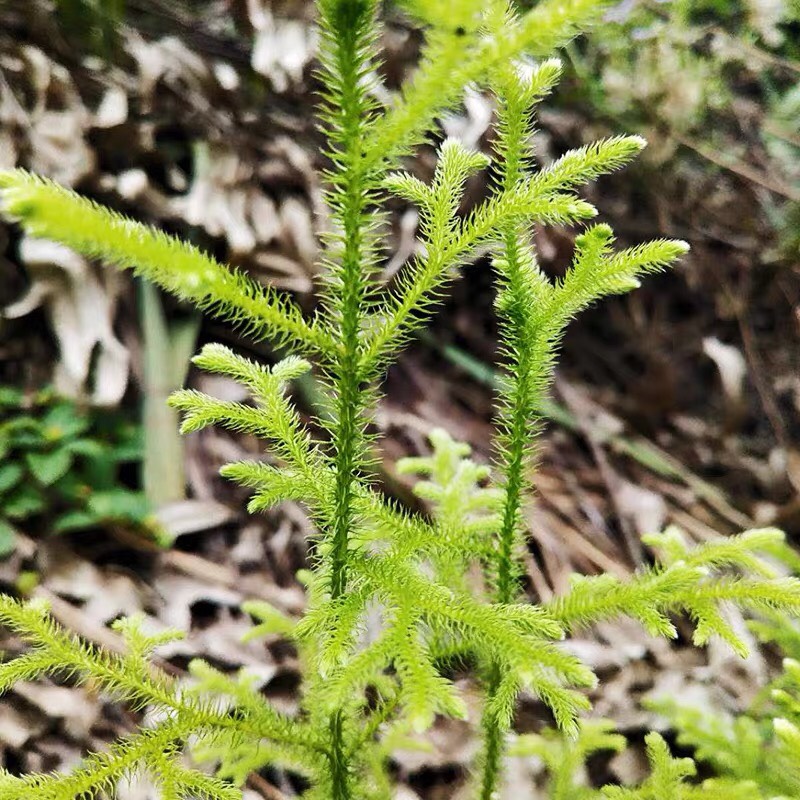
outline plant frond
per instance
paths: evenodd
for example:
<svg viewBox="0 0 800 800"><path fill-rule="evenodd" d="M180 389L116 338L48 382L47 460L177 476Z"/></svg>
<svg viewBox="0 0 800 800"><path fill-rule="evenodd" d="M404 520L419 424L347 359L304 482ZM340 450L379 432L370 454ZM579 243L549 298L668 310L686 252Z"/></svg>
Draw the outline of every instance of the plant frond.
<svg viewBox="0 0 800 800"><path fill-rule="evenodd" d="M532 182L541 192L564 191L578 187L602 175L618 170L638 155L646 145L646 140L639 136L618 136L597 141L585 146L569 151L548 167L537 173Z"/></svg>
<svg viewBox="0 0 800 800"><path fill-rule="evenodd" d="M4 771L0 771L0 795L5 800L29 800L34 797L50 800L73 800L77 798L94 798L115 790L117 784L137 772L149 772L157 782L167 786L173 797L188 800L203 798L207 800L241 800L241 792L235 787L220 780L178 766L171 757L177 745L191 733L183 725L164 723L153 729L146 729L131 737L120 740L106 752L90 755L76 768L67 774L50 773L28 775L22 778L15 777Z"/></svg>
<svg viewBox="0 0 800 800"><path fill-rule="evenodd" d="M271 635L279 635L289 638L294 638L297 622L265 601L252 600L242 603L242 611L254 617L259 622L241 638L245 642Z"/></svg>
<svg viewBox="0 0 800 800"><path fill-rule="evenodd" d="M627 164L645 144L638 136L613 137L569 151L547 167L538 168L532 146L535 107L557 81L562 67L549 55L602 13L606 0L542 0L527 12L508 0L399 0L426 29L419 69L383 107L378 46L382 33L379 0L319 0L321 119L328 166L322 176L331 229L324 234L319 312L307 321L295 303L218 263L198 250L22 170L0 171L3 208L30 231L146 277L199 307L210 309L293 353L268 367L217 344L206 345L193 361L201 369L239 381L251 398L235 403L185 389L169 400L183 415L182 430L189 433L213 424L263 439L270 448L268 460L228 463L221 474L251 490L250 511L261 511L286 500L305 503L316 526L309 569L297 572L308 593L308 607L297 621L262 601L242 605L255 622L246 639L276 635L292 640L303 671L299 710L285 714L268 701L254 672L226 673L198 660L190 665L191 678L179 682L153 665L153 652L177 632L148 631L146 617L134 617L114 623L125 642L124 654L105 652L62 630L39 602L25 604L0 596L0 620L32 647L0 665L0 690L45 676L92 682L99 690L151 712L158 723L86 760L73 774L16 778L0 770L0 798L100 798L136 769L148 773L167 800L232 800L250 772L272 765L307 777L306 800L385 800L392 792L387 764L396 745L410 746L441 715L464 719L467 707L449 668L473 668L484 692L480 800L498 797L500 770L520 694L532 693L550 709L561 731L516 738L513 753L541 756L550 772L551 800L595 800L580 780L588 758L600 750L619 751L624 741L606 722L581 720L597 676L562 640L581 626L624 615L638 620L652 635L676 636L675 614L690 618L697 645L716 635L744 655L747 641L726 616L730 605L762 615L755 629L800 648L800 633L777 629L776 614L800 616L800 580L783 574L800 563L775 529L761 529L691 548L676 528L644 539L656 552L655 564L623 580L612 575L575 578L569 591L547 603L521 602L526 499L531 493L542 407L566 327L579 312L604 297L633 290L643 276L666 269L688 249L684 242L660 239L615 251L612 228L598 223L579 232L570 268L554 281L537 264L533 224L580 225L597 214L578 194L580 186ZM398 473L420 476L413 493L430 505L431 517L410 512L378 491L371 447L381 374L438 303L450 281L486 248L496 282L501 376L497 383L497 432L490 471L442 429L431 432L432 453L398 463ZM670 800L760 797L751 773L761 767L783 776L790 795L800 759L800 662L788 658L765 703L775 723L737 725L733 741L720 720L680 716L685 743L728 777L699 782L692 759L675 759L663 739L652 733L646 740L651 774L638 788L605 787L606 797ZM440 143L432 180L426 183L400 169L399 159L436 133L436 120L460 101L466 88L492 91L498 110L492 158L449 138ZM386 288L379 278L387 191L419 208L418 253ZM312 358L325 401L311 433L286 390L310 369ZM468 181L483 169L490 180L486 199L466 212ZM186 755L213 764L214 778L184 767ZM755 749L760 740L763 758L747 761L737 748Z"/></svg>
<svg viewBox="0 0 800 800"><path fill-rule="evenodd" d="M747 532L739 536L708 543L689 551L676 528L663 535L647 537L649 542L665 548L667 563L639 573L624 581L606 574L595 578L576 577L568 593L549 602L545 608L569 630L618 615L626 615L638 619L651 634L675 636L675 629L668 615L675 613L687 613L695 622L695 644L705 644L713 634L720 636L742 655L747 655L747 645L725 619L723 611L726 603L750 610L779 610L794 616L800 615L800 581L795 578L771 577L770 567L758 557L758 552L765 548L769 552L783 535L772 529ZM720 570L730 567L740 570L744 575L726 574Z"/></svg>
<svg viewBox="0 0 800 800"><path fill-rule="evenodd" d="M747 780L757 776L768 776L772 771L766 763L768 751L763 738L759 723L751 717L743 715L733 719L727 714L713 712L707 708L681 707L674 698L658 698L647 703L647 707L665 718L678 732L678 744L692 749L695 759L712 765L719 774L728 775L741 780Z"/></svg>
<svg viewBox="0 0 800 800"><path fill-rule="evenodd" d="M364 144L365 160L371 167L392 166L415 146L421 143L428 131L433 129L435 119L454 107L461 99L464 88L470 84L485 85L488 78L497 67L526 56L549 56L599 17L606 4L603 0L545 0L520 17L518 25L487 33L477 24L458 25L452 4L445 4L440 12L426 10L421 17L430 25L425 50L416 74L403 88L401 95L374 127ZM412 10L422 8L424 3L413 3ZM458 2L455 7L464 10L468 6Z"/></svg>
<svg viewBox="0 0 800 800"><path fill-rule="evenodd" d="M695 763L689 758L674 758L663 738L658 733L652 732L645 737L647 754L651 769L651 774L641 786L636 788L604 787L603 795L614 800L756 800L762 796L753 782L718 779L708 779L699 784L688 783L687 779L693 778L697 771Z"/></svg>
<svg viewBox="0 0 800 800"><path fill-rule="evenodd" d="M436 428L428 435L434 450L431 456L402 459L397 464L397 473L427 475L430 479L417 482L412 490L417 496L431 503L435 518L445 531L452 531L447 544L430 552L438 579L450 587L465 593L469 591L468 581L471 577L468 570L471 561L481 558L484 562L491 556L491 538L499 528L500 520L498 512L502 505L503 492L495 487L482 485L489 479L489 468L467 458L471 448L453 440L445 430Z"/></svg>
<svg viewBox="0 0 800 800"><path fill-rule="evenodd" d="M394 625L393 645L395 650L393 660L400 679L400 690L399 699L414 731L423 732L432 725L436 714L441 713L451 717L463 719L467 716L466 703L456 692L452 683L441 676L435 668L431 655L420 636L414 613L407 607L400 610L393 621Z"/></svg>
<svg viewBox="0 0 800 800"><path fill-rule="evenodd" d="M603 751L622 752L627 746L626 737L614 732L615 728L613 721L601 719L581 719L578 724L576 736L572 739L557 731L548 728L541 734L525 734L516 737L509 748L509 756L535 756L543 761L549 776L547 789L549 800L588 800L596 794L585 785L586 762L592 755Z"/></svg>
<svg viewBox="0 0 800 800"><path fill-rule="evenodd" d="M165 712L188 731L193 728L249 731L253 735L312 750L319 747L295 722L265 704L256 711L234 718L220 712L212 702L204 702L187 696L172 678L152 666L147 650L135 649L124 655L100 650L65 631L49 617L46 604L36 601L26 604L18 602L7 596L0 595L0 622L32 645L39 672L34 673L27 655L20 656L27 680L47 675L72 678L79 682L91 681L115 698L126 701L136 708L155 707ZM0 691L4 691L20 679L15 665L17 658L0 665Z"/></svg>
<svg viewBox="0 0 800 800"><path fill-rule="evenodd" d="M486 201L464 219L454 223L450 216L432 215L428 225L429 235L423 239L427 253L413 262L400 277L394 290L388 293L382 305L364 324L369 337L364 347L360 365L361 375L372 376L407 342L410 335L421 326L434 305L439 301L442 288L453 277L455 269L463 265L480 244L497 243L503 225L514 220L524 220L549 224L562 224L588 219L597 213L591 205L571 194L540 191L530 183L524 183L514 189L497 195Z"/></svg>
<svg viewBox="0 0 800 800"><path fill-rule="evenodd" d="M229 320L250 335L292 345L304 352L328 353L332 348L330 340L316 324L306 322L297 306L271 289L257 284L243 275L223 266L194 247L146 225L140 224L48 180L19 169L0 172L0 195L4 212L21 222L31 235L56 241L85 256L101 260L121 269L130 269L180 298Z"/></svg>

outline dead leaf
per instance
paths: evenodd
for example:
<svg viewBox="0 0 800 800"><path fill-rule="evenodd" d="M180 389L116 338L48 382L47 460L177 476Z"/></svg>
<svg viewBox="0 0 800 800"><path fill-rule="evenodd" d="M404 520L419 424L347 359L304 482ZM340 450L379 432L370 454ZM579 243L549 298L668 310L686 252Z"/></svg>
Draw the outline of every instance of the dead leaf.
<svg viewBox="0 0 800 800"><path fill-rule="evenodd" d="M719 372L723 389L728 399L733 403L738 405L742 398L744 381L747 374L747 364L739 348L722 342L714 336L703 339L703 352L713 361Z"/></svg>
<svg viewBox="0 0 800 800"><path fill-rule="evenodd" d="M620 478L617 482L614 489L618 513L624 516L632 525L636 533L641 536L650 533L659 532L664 528L667 518L667 505L663 496L655 492L626 480Z"/></svg>
<svg viewBox="0 0 800 800"><path fill-rule="evenodd" d="M110 128L122 124L128 117L128 102L127 93L120 87L114 86L107 89L97 110L94 115L93 123L95 127L104 128Z"/></svg>
<svg viewBox="0 0 800 800"><path fill-rule="evenodd" d="M171 541L182 535L211 529L225 524L231 521L234 515L230 507L210 499L199 500L191 499L171 503L161 506L156 513L156 519L159 525L168 535Z"/></svg>
<svg viewBox="0 0 800 800"><path fill-rule="evenodd" d="M83 687L66 687L43 683L21 682L14 685L13 693L23 698L50 718L63 721L65 732L74 739L79 741L85 739L101 713L101 705L99 700Z"/></svg>
<svg viewBox="0 0 800 800"><path fill-rule="evenodd" d="M5 702L3 706L3 712L0 716L0 743L15 749L20 749L32 739L41 735L47 728L47 718L39 712L29 709L19 708L15 703Z"/></svg>
<svg viewBox="0 0 800 800"><path fill-rule="evenodd" d="M204 228L211 236L223 236L227 241L233 254L246 255L255 248L257 241L254 229L248 217L247 188L253 171L239 156L222 145L199 142L194 147L194 179L187 194L173 199L171 205L173 214L189 223Z"/></svg>
<svg viewBox="0 0 800 800"><path fill-rule="evenodd" d="M90 124L91 117L74 85L67 69L53 61L37 47L26 45L19 49L25 61L29 79L35 91L35 97L29 115L27 135L30 158L29 166L31 170L48 176L57 182L70 186L75 184L94 171L96 164L95 154L85 141L85 133ZM51 107L55 102L59 103L56 108Z"/></svg>
<svg viewBox="0 0 800 800"><path fill-rule="evenodd" d="M318 46L318 37L315 29L302 21L294 19L277 18L266 5L256 0L250 0L248 6L251 23L256 31L251 58L252 69L268 78L276 92L281 93L299 85L302 81L304 70L314 57Z"/></svg>
<svg viewBox="0 0 800 800"><path fill-rule="evenodd" d="M129 370L129 356L127 348L117 339L113 329L120 278L114 271L98 272L84 259L65 247L52 241L25 236L19 246L20 257L28 270L31 280L30 288L24 296L4 309L4 315L11 319L23 316L44 305L59 346L60 354L54 377L54 385L58 392L68 397L89 399L96 406L112 406L118 404L127 386Z"/></svg>

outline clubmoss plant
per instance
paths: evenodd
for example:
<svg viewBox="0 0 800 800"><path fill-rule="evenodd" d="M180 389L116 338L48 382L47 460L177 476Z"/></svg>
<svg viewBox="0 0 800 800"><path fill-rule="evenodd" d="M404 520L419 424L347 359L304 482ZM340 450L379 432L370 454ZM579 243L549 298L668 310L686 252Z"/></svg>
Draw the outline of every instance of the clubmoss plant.
<svg viewBox="0 0 800 800"><path fill-rule="evenodd" d="M784 658L782 672L758 693L750 708L737 716L705 704L701 707L671 696L658 697L647 702L647 707L663 716L677 735L677 744L692 757L674 758L665 740L654 731L644 738L651 773L637 786L592 788L587 779L587 761L596 755L622 752L629 746L625 738L615 731L611 720L585 719L580 721L577 736L569 737L551 727L538 734L526 734L516 737L508 750L511 756L539 758L547 774L547 797L551 800L601 800L605 798L623 798L627 800L692 800L696 799L786 800L800 796L800 663L795 658L800 652L797 626L783 615L764 611L750 626L761 639L778 644ZM698 773L714 776L698 779Z"/></svg>
<svg viewBox="0 0 800 800"><path fill-rule="evenodd" d="M274 631L294 639L305 668L299 713L288 716L269 705L249 675L229 676L197 662L189 687L152 668L150 653L170 633L149 636L138 618L118 624L130 651L123 657L91 647L56 626L41 605L0 598L0 619L34 647L0 667L0 689L47 673L85 680L136 706L159 710L153 723L67 775L0 776L1 799L91 797L136 769L147 771L167 798L234 798L247 773L271 764L307 776L307 798L342 800L391 797L386 764L396 742L429 728L438 714L465 718L468 708L445 669L455 659L474 665L486 692L482 727L485 743L475 794L485 800L497 796L502 759L518 694L530 691L548 705L562 730L576 735L595 675L559 642L576 627L622 614L636 617L654 634L676 635L669 614L688 611L701 644L714 633L743 648L719 609L724 604L800 610L800 583L768 574L755 552L774 546L778 533L763 530L689 550L674 532L653 540L664 552L661 562L623 582L608 575L577 580L569 593L549 603L527 604L520 593L518 552L525 536L521 513L539 421L535 409L550 379L561 336L570 319L593 301L638 287L638 277L666 268L688 249L683 242L662 240L614 251L611 229L600 223L581 232L571 268L554 283L538 267L530 236L533 224L576 224L595 216L595 209L576 194L577 187L629 162L645 144L639 137L615 137L567 153L545 169L535 169L529 146L532 109L558 79L559 64L547 56L600 15L604 4L593 0L544 0L529 12L516 13L505 0L406 0L402 5L427 32L419 68L386 108L378 102L378 0L320 0L322 127L327 138L326 196L330 217L318 311L307 319L292 299L257 284L192 247L21 170L0 173L3 207L33 235L54 239L86 255L138 273L169 291L292 353L269 368L220 345L208 344L194 360L197 367L241 381L254 403L226 402L189 389L172 396L187 433L215 424L264 439L281 467L250 460L225 466L223 475L253 489L252 512L289 499L307 504L319 528L307 574L308 609L298 621L260 605L247 606L260 621L257 632ZM477 491L485 470L459 467L460 449L440 436L442 447L456 447L453 474L433 468L428 494L444 512L432 520L407 512L382 496L370 481L370 421L382 375L479 247L493 252L506 374L500 401L495 487ZM498 100L498 128L492 158L451 139L439 142L436 172L428 183L400 169L402 158L436 137L436 120L458 103L467 84L484 87ZM420 208L420 253L389 287L381 284L383 201L392 194ZM314 439L283 391L313 365L325 382L329 406L319 421L327 436ZM460 213L466 179L487 169L492 187L488 198L468 213ZM215 778L185 765L185 751L217 763ZM378 612L381 632L370 636L364 620ZM467 569L483 573L484 581L464 581ZM466 514L454 514L454 496L462 498Z"/></svg>
<svg viewBox="0 0 800 800"><path fill-rule="evenodd" d="M610 575L573 576L571 591L540 606L569 633L599 621L625 615L639 621L651 635L671 637L677 635L670 617L674 612L687 611L695 623L694 644L703 645L713 636L721 637L738 655L747 655L747 644L725 617L724 605L731 601L756 613L757 618L749 624L762 641L777 643L786 657L782 674L763 690L750 712L734 718L706 709L687 708L667 698L647 704L666 718L677 732L679 744L694 749L696 759L712 766L717 777L697 783L697 766L691 758L673 759L663 738L654 732L646 740L652 775L638 787L592 789L586 782L586 761L598 751L624 751L626 743L611 721L585 718L535 734L511 734L508 716L500 717L499 733L509 756L538 757L548 773L547 796L550 800L598 800L607 797L653 800L664 798L726 797L759 799L800 796L800 781L794 759L800 751L800 633L783 611L792 606L770 600L768 583L786 588L796 585L795 577L777 577L789 569L796 575L800 563L779 530L762 528L690 548L679 528L644 537L644 541L653 551L653 566L641 569L625 581ZM480 581L463 581L474 558L491 559L496 535L502 524L503 492L492 486L488 468L469 459L469 447L455 441L440 428L431 433L431 456L403 459L397 466L402 473L426 476L414 488L415 494L429 501L439 524L460 516L464 556L460 563L430 559L439 579L458 591L466 590L477 598L484 589ZM496 722L500 712L507 716L513 709L492 703L489 672L484 728L485 748L494 747L486 721ZM465 653L449 642L435 652L443 662ZM480 798L488 782L488 757L483 755Z"/></svg>

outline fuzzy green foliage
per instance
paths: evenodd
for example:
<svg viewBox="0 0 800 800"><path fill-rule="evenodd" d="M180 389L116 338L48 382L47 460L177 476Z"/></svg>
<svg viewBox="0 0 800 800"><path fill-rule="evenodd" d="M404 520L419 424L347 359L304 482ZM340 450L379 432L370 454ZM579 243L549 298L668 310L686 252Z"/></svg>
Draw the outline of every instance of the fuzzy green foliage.
<svg viewBox="0 0 800 800"><path fill-rule="evenodd" d="M607 574L594 577L576 576L569 593L550 602L545 608L568 630L608 618L624 615L638 619L651 635L676 636L676 631L668 614L678 610L685 610L695 623L694 644L703 645L714 635L719 636L743 657L748 653L747 645L726 620L721 610L727 602L756 611L766 611L793 606L799 598L797 578L777 576L770 562L758 554L772 555L783 542L783 533L774 529L759 529L689 549L678 529L672 527L662 534L645 537L645 541L656 548L659 556L656 566L638 573L626 581Z"/></svg>
<svg viewBox="0 0 800 800"><path fill-rule="evenodd" d="M658 6L637 3L620 13L621 25L607 28L583 50L574 52L575 70L578 74L592 72L596 79L582 83L578 90L596 105L598 112L632 123L666 122L670 130L680 132L697 131L735 105L738 84L744 74L749 74L754 81L752 100L763 100L768 115L782 105L786 90L792 89L791 67L800 55L800 45L793 30L800 18L800 5L792 1L767 5L752 4L744 0L726 0L700 1L668 0ZM624 80L638 74L640 84L628 90L624 88ZM671 79L677 69L685 79L685 85L677 88ZM639 46L632 46L631 35L638 33Z"/></svg>
<svg viewBox="0 0 800 800"><path fill-rule="evenodd" d="M678 733L677 741L681 746L692 749L695 759L711 767L717 775L753 786L751 797L772 800L779 798L800 798L800 662L795 657L800 654L798 646L798 628L783 616L772 613L760 616L750 627L764 640L777 643L785 657L782 670L759 694L747 712L736 716L723 712L684 704L674 698L656 698L647 705L663 716Z"/></svg>
<svg viewBox="0 0 800 800"><path fill-rule="evenodd" d="M543 762L548 774L547 797L551 800L589 800L597 796L597 792L588 787L585 772L586 761L589 757L602 752L621 752L628 745L625 737L615 733L613 723L606 720L582 719L574 738L566 738L559 730L547 729L541 734L527 734L517 737L509 749L509 755L521 757L537 757Z"/></svg>
<svg viewBox="0 0 800 800"><path fill-rule="evenodd" d="M782 669L759 693L749 709L737 715L706 705L699 707L671 696L650 697L645 706L663 717L676 734L676 744L692 756L673 759L664 740L655 732L645 740L652 773L640 786L591 788L586 776L588 759L601 751L622 752L628 745L625 738L614 732L614 724L608 720L581 720L576 738L571 738L552 728L545 729L542 734L518 736L508 750L511 756L540 758L547 773L549 800L572 798L591 800L609 797L643 800L666 798L732 797L753 800L787 800L800 797L800 660L800 631L796 623L780 613L763 609L749 625L762 641L777 644L784 657ZM796 554L783 550L778 536L771 543L763 541L776 557L771 563L786 562L797 572ZM700 764L705 774L713 773L712 779L699 780ZM724 549L718 549L715 561L726 560Z"/></svg>
<svg viewBox="0 0 800 800"><path fill-rule="evenodd" d="M156 230L140 224L37 176L18 171L4 173L0 181L5 209L12 216L23 220L30 235L56 240L84 255L104 261L123 269L131 269L175 295L201 308L211 310L242 326L252 335L270 336L275 340L322 344L314 328L303 320L298 309L245 277L221 265L194 247Z"/></svg>
<svg viewBox="0 0 800 800"><path fill-rule="evenodd" d="M517 736L509 750L510 755L539 757L549 773L548 796L551 800L610 796L650 800L656 798L732 797L754 798L800 797L800 750L800 662L787 657L782 675L765 689L761 701L747 714L734 718L708 709L684 708L672 699L648 704L667 718L679 733L678 744L694 749L696 759L711 765L719 778L697 784L695 763L690 759L672 759L663 740L654 733L647 742L653 774L641 787L604 789L604 794L586 785L585 760L599 751L623 751L626 739L613 732L613 723L603 720L580 720L572 731L548 729L542 734ZM655 551L655 564L624 580L608 575L575 577L570 591L543 606L568 633L592 623L624 615L637 619L651 635L677 637L673 618L682 611L695 622L694 643L704 645L712 634L721 638L742 656L747 655L747 644L726 619L725 607L732 603L757 613L751 627L763 640L780 643L787 656L800 655L800 633L782 612L798 602L796 578L781 577L786 563L797 568L797 556L786 547L781 531L763 528L690 548L678 528L668 528L664 533L644 538ZM469 450L438 430L431 433L432 457L406 459L398 465L403 472L412 472L432 478L416 485L416 494L430 501L437 518L444 519L452 502L462 502L466 521L469 512L463 485L486 479L489 471L468 458ZM495 509L504 496L491 488L472 488L477 507ZM782 595L775 609L774 591ZM496 527L494 514L487 519Z"/></svg>
<svg viewBox="0 0 800 800"><path fill-rule="evenodd" d="M651 774L641 786L635 788L607 787L603 789L602 796L616 800L752 800L758 797L755 783L722 779L708 779L699 784L688 781L696 775L696 766L692 758L674 758L671 753L667 744L659 734L654 732L647 735L646 739L647 753L650 764Z"/></svg>
<svg viewBox="0 0 800 800"><path fill-rule="evenodd" d="M641 132L653 139L653 161L697 159L692 151L678 149L683 142L702 153L704 170L714 170L723 164L747 172L748 151L755 146L763 147L768 173L779 177L776 193L761 193L758 198L765 220L776 229L786 255L793 259L800 247L799 225L800 213L800 147L795 133L800 125L800 90L797 79L800 50L800 4L795 0L776 2L751 2L747 0L667 0L657 3L632 3L619 7L619 25L607 27L583 47L570 47L571 104L584 100L596 116ZM751 133L756 139L744 146L736 119L745 94L751 113L760 123ZM764 186L752 164L750 174Z"/></svg>
<svg viewBox="0 0 800 800"><path fill-rule="evenodd" d="M462 593L473 591L477 575L469 570L471 558L484 565L491 563L493 546L501 521L499 514L505 495L500 488L489 484L490 470L488 466L478 464L469 458L470 447L463 443L455 442L444 429L434 429L429 436L433 451L431 456L400 459L397 465L397 473L423 476L427 479L417 481L413 490L415 495L426 501L431 505L439 525L463 537L463 547L460 552L455 546L432 554L431 558L439 580L449 587Z"/></svg>
<svg viewBox="0 0 800 800"><path fill-rule="evenodd" d="M385 766L393 743L426 730L438 715L465 717L467 707L447 669L455 658L474 666L485 690L480 797L493 798L518 695L527 691L546 703L561 729L573 736L593 730L578 721L597 677L560 643L576 627L623 614L637 618L652 632L673 637L672 613L686 613L694 620L698 644L715 634L744 649L723 615L724 605L800 611L800 582L774 576L760 553L777 547L778 532L757 531L690 550L674 530L650 541L662 551L656 565L623 581L607 576L577 579L569 593L547 604L527 604L520 598L518 553L524 538L523 512L543 400L565 327L578 312L605 296L629 292L643 276L666 268L688 249L684 242L659 240L615 251L611 229L605 223L588 227L578 235L574 259L563 277L553 282L537 265L531 234L533 224L578 224L597 214L575 191L581 186L627 164L645 145L640 137L615 137L569 152L546 168L536 168L530 146L534 107L555 83L561 67L548 54L601 14L604 4L595 0L545 0L523 14L502 0L403 3L427 32L419 68L387 109L377 101L378 0L320 0L322 119L330 165L324 176L331 222L325 241L319 311L309 320L292 300L225 267L196 249L18 169L0 173L3 208L33 235L52 238L82 253L140 274L182 298L294 353L268 367L220 345L207 345L195 359L197 367L241 382L252 401L230 402L187 389L171 397L188 433L214 424L263 439L277 464L251 461L228 464L222 475L252 489L252 512L289 500L306 504L318 526L307 583L309 606L300 620L291 620L262 604L246 606L259 622L253 632L291 637L305 667L298 713L282 715L264 699L252 675L224 675L203 662L192 665L193 684L181 686L149 665L148 654L156 644L136 621L122 624L131 652L124 658L95 650L56 628L40 607L0 600L0 619L33 645L33 650L0 666L0 686L50 673L94 682L112 694L158 712L152 727L87 763L71 776L1 777L0 797L20 797L33 791L55 800L94 795L134 769L150 772L166 797L231 797L249 772L274 764L308 776L308 799L388 798L392 793ZM409 513L386 499L370 482L370 417L384 369L425 321L459 269L475 259L479 249L490 251L497 280L503 366L494 482L443 432L433 435L434 456L405 462L402 469L427 475L417 492L434 505L433 519ZM472 152L454 139L440 142L436 170L429 184L402 170L400 159L436 132L435 120L459 102L467 83L492 91L499 109L493 156ZM388 288L380 283L382 207L391 194L420 208L420 253ZM324 381L328 406L317 423L324 435L313 436L286 394L290 382L316 366ZM467 214L460 213L466 179L485 168L491 180L489 196ZM217 765L217 779L178 767L174 755L184 750ZM654 743L655 775L672 769ZM466 581L465 572L482 568L484 581Z"/></svg>
<svg viewBox="0 0 800 800"><path fill-rule="evenodd" d="M141 459L140 430L113 412L80 409L75 403L44 389L31 397L12 387L0 387L0 509L0 558L13 550L16 532L20 526L33 527L59 533L101 526L112 522L132 524L157 532L149 521L149 507L142 494L124 486L119 479L120 466Z"/></svg>
<svg viewBox="0 0 800 800"><path fill-rule="evenodd" d="M573 738L566 737L560 732L549 728L541 734L528 734L518 737L508 750L514 756L538 758L544 766L548 777L547 790L548 800L603 800L608 797L617 800L699 800L707 798L711 800L764 800L768 797L778 800L776 795L762 795L760 788L764 781L763 776L757 780L739 778L734 774L697 781L698 769L694 759L689 757L675 758L661 735L652 731L644 738L650 770L648 777L638 786L628 787L609 785L599 789L592 788L587 775L587 760L595 755L622 752L628 746L625 737L615 732L611 720L582 720L578 734ZM751 762L756 753L753 740L746 742L748 756Z"/></svg>

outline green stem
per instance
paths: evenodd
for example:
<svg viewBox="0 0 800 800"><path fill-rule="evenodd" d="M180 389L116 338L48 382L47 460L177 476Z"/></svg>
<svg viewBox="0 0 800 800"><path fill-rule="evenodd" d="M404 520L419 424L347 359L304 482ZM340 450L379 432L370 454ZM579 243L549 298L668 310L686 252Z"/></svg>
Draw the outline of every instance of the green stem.
<svg viewBox="0 0 800 800"><path fill-rule="evenodd" d="M521 508L526 479L532 411L534 403L536 365L533 361L533 344L527 341L526 320L530 312L522 263L525 227L516 222L505 225L503 240L505 264L501 274L503 299L501 318L504 339L509 355L507 366L507 393L498 424L501 445L499 459L505 492L494 562L494 587L492 601L505 604L515 601L518 591L518 564L515 549L521 527ZM524 176L527 128L529 111L523 101L512 65L506 74L498 77L500 133L497 148L502 167L501 187L504 192L512 190ZM496 662L489 666L486 709L481 723L483 732L483 757L480 790L480 800L496 800L505 745L505 724L489 709L502 681L502 667Z"/></svg>
<svg viewBox="0 0 800 800"><path fill-rule="evenodd" d="M333 306L339 344L338 354L332 369L335 394L335 419L333 425L333 442L335 454L335 484L330 571L330 591L334 600L345 592L347 580L348 539L354 517L353 504L356 475L361 466L361 441L364 429L363 414L365 401L360 378L360 336L364 312L364 298L369 282L369 271L365 269L367 209L370 197L361 157L368 103L362 79L363 13L371 13L372 2L340 0L333 4L334 32L339 34L335 55L338 77L340 107L335 120L343 149L335 153L340 169L335 178L336 184L331 191L331 198L341 231L341 262L338 266Z"/></svg>
<svg viewBox="0 0 800 800"><path fill-rule="evenodd" d="M526 482L525 471L527 459L531 409L533 405L530 356L532 351L522 340L521 331L511 322L515 317L512 298L509 317L505 322L509 350L515 354L509 366L508 378L511 382L509 397L500 422L501 433L505 441L501 459L505 493L496 550L493 601L502 604L513 602L518 592L517 572L518 566L514 550L521 522L522 497ZM504 727L494 714L486 710L482 721L484 748L480 800L495 800L497 792L504 748ZM521 299L521 292L514 292L521 279L518 255L519 231L511 229L505 235L505 254L508 265L505 290L513 298ZM487 686L487 705L491 705L491 701L499 688L502 676L500 665L491 664Z"/></svg>
<svg viewBox="0 0 800 800"><path fill-rule="evenodd" d="M533 366L530 362L532 351L530 344L523 341L523 332L513 322L524 309L511 309L505 324L510 350L514 353L508 371L511 382L510 397L500 422L501 430L506 441L502 463L505 493L502 514L502 521L498 538L497 569L494 602L507 603L514 601L518 589L516 560L514 549L521 523L522 496L526 481L525 472L529 448L530 416L533 400L530 377ZM520 233L515 226L505 234L505 254L508 265L506 290L513 299L512 303L523 302L518 253Z"/></svg>
<svg viewBox="0 0 800 800"><path fill-rule="evenodd" d="M333 510L329 531L329 590L334 601L345 594L348 583L349 539L353 524L357 475L362 471L365 398L360 376L361 350L359 340L364 313L364 300L370 278L368 238L370 192L363 164L363 140L369 123L371 103L364 80L374 23L375 0L328 0L320 5L328 19L330 68L335 97L329 109L332 155L335 165L329 197L335 221L340 230L340 262L335 268L334 281L329 299L339 351L331 369L335 400L335 417L332 429L335 468ZM346 746L345 720L341 712L335 712L330 719L330 755L332 800L350 800L353 796L349 753Z"/></svg>
<svg viewBox="0 0 800 800"><path fill-rule="evenodd" d="M480 800L496 800L501 771L501 765L504 749L504 739L502 729L496 717L485 710L481 722L483 738L483 750L480 792ZM501 674L498 664L493 664L490 669L490 673L487 685L487 697L491 698L496 693L499 686Z"/></svg>
<svg viewBox="0 0 800 800"><path fill-rule="evenodd" d="M329 761L331 768L331 784L332 798L339 800L352 797L349 776L349 758L344 749L344 742L343 721L341 712L337 712L332 716L330 724L332 750L329 757Z"/></svg>

